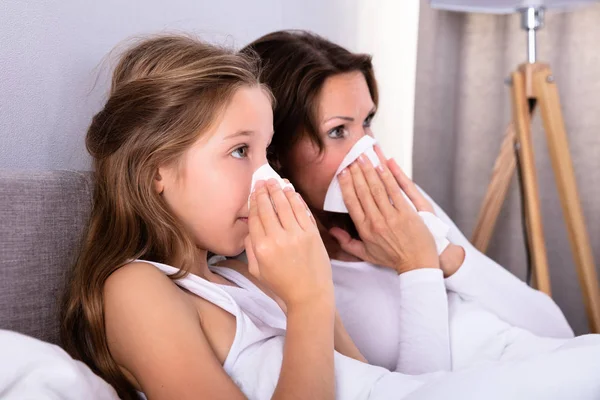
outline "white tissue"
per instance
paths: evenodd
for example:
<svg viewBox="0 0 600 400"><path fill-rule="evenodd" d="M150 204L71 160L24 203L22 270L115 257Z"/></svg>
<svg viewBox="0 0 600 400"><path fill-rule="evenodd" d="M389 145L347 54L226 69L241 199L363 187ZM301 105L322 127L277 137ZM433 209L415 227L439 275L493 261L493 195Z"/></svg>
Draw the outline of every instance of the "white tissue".
<svg viewBox="0 0 600 400"><path fill-rule="evenodd" d="M255 186L258 181L263 180L276 179L282 189L289 187L294 190L293 184L285 182L276 171L267 163L258 168L253 174L251 183L250 194L254 193ZM248 199L248 204L250 203L250 199Z"/></svg>
<svg viewBox="0 0 600 400"><path fill-rule="evenodd" d="M349 213L345 205L340 185L337 177L340 172L354 162L362 153L366 155L375 168L380 165L380 161L373 147L377 141L371 136L366 135L356 142L342 161L335 174L326 194L323 209L327 211L341 213ZM442 253L450 243L447 237L449 231L449 227L435 215L429 212L418 212L435 239L438 255ZM404 196L416 212L416 207L402 190Z"/></svg>
<svg viewBox="0 0 600 400"><path fill-rule="evenodd" d="M430 212L425 212L423 211L418 213L429 230L434 238L438 255L441 255L444 250L449 246L450 242L447 238L450 229L448 225L446 224L434 214Z"/></svg>
<svg viewBox="0 0 600 400"><path fill-rule="evenodd" d="M375 139L370 136L366 135L359 139L344 158L339 166L329 187L326 194L323 209L326 211L342 213L349 213L345 205L340 185L338 179L338 174L345 168L352 164L363 152L369 159L375 168L380 165L379 159L373 148L376 143Z"/></svg>
<svg viewBox="0 0 600 400"><path fill-rule="evenodd" d="M277 172L267 163L258 168L253 174L252 177L251 187L250 194L254 191L255 186L258 181L263 180L275 179L280 185L283 190L286 187L294 188L292 184L287 182L283 180Z"/></svg>

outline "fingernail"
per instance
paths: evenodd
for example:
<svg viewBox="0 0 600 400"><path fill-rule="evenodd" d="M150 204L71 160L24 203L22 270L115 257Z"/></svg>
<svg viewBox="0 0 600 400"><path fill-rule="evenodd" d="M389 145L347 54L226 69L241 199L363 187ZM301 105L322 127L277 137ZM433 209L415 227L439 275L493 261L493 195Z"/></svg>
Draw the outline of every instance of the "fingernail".
<svg viewBox="0 0 600 400"><path fill-rule="evenodd" d="M265 182L264 180L260 180L256 182L255 186L255 190L259 189L265 186Z"/></svg>
<svg viewBox="0 0 600 400"><path fill-rule="evenodd" d="M381 173L385 172L384 171L384 169L382 165L381 164L377 166L376 169Z"/></svg>
<svg viewBox="0 0 600 400"><path fill-rule="evenodd" d="M358 158L359 163L364 164L365 162L365 158L364 154L361 154Z"/></svg>
<svg viewBox="0 0 600 400"><path fill-rule="evenodd" d="M268 180L268 185L272 187L278 186L278 184L277 180L276 180L272 178Z"/></svg>
<svg viewBox="0 0 600 400"><path fill-rule="evenodd" d="M344 168L339 174L338 176L344 176L346 175L348 171L347 172L347 168Z"/></svg>

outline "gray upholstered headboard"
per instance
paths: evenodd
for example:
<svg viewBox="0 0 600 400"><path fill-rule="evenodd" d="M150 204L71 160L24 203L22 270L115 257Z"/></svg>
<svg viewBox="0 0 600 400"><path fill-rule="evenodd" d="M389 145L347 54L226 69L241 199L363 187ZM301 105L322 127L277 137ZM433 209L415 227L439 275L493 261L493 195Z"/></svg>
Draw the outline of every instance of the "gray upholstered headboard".
<svg viewBox="0 0 600 400"><path fill-rule="evenodd" d="M0 328L21 332L52 343L58 343L58 297L64 286L66 274L73 262L91 207L91 174L71 171L51 171L45 172L0 170Z"/></svg>

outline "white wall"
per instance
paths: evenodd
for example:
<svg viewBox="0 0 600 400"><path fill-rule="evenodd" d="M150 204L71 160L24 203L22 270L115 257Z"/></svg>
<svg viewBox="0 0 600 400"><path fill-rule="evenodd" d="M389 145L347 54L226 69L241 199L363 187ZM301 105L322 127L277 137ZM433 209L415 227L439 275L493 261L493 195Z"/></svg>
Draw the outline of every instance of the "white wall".
<svg viewBox="0 0 600 400"><path fill-rule="evenodd" d="M418 0L327 0L221 0L217 2L201 0L18 0L14 1L0 0L0 168L25 169L89 169L89 161L83 145L86 129L92 117L102 104L107 86L105 54L126 38L161 31L183 31L195 33L210 41L238 47L270 31L287 28L311 29L353 50L375 52L375 62L382 89L382 112L375 124L383 144L409 168L412 145L412 107L414 96L414 66L416 62L416 26L418 19ZM392 23L390 12L398 13L395 20L409 32L408 37ZM407 50L396 54L398 48ZM399 81L394 75L403 76Z"/></svg>
<svg viewBox="0 0 600 400"><path fill-rule="evenodd" d="M374 132L386 153L386 157L394 157L408 176L412 176L412 161L416 76L419 11L420 5L419 0L387 0L369 1L360 1L358 14L361 20L358 24L357 50L373 54L373 61L380 93L379 109L373 125Z"/></svg>

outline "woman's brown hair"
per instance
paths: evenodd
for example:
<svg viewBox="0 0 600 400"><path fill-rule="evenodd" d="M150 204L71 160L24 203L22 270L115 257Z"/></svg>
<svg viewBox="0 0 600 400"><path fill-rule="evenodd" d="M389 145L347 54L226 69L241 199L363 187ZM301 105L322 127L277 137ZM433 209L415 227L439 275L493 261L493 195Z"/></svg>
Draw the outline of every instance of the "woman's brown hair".
<svg viewBox="0 0 600 400"><path fill-rule="evenodd" d="M194 144L216 119L239 87L259 85L257 63L255 59L207 44L190 37L178 36L162 36L143 40L124 53L114 71L109 97L102 110L94 116L86 136L86 147L93 159L94 179L94 199L89 223L61 305L61 341L66 350L75 358L83 361L96 373L112 385L123 399L138 398L136 392L111 356L105 335L103 307L103 285L113 271L136 259L147 259L180 267L180 277L196 262L196 247L194 241L154 189L153 183L159 166L177 163L183 153Z"/></svg>
<svg viewBox="0 0 600 400"><path fill-rule="evenodd" d="M378 91L370 55L356 54L318 35L305 31L278 31L266 35L254 41L241 50L242 54L251 55L255 54L262 60L261 77L264 83L268 85L273 93L276 103L274 111L274 136L269 151L269 160L281 174L289 177L286 162L288 153L299 140L306 135L318 146L319 150L323 151L323 143L318 133L316 120L318 97L326 79L337 74L359 71L364 75L373 101L377 106L378 100Z"/></svg>

